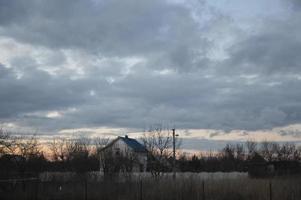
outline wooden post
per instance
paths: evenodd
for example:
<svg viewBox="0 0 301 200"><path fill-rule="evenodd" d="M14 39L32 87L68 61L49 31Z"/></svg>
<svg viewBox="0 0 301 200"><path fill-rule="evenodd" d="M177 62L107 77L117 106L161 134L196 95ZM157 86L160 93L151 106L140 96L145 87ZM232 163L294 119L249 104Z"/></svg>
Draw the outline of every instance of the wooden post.
<svg viewBox="0 0 301 200"><path fill-rule="evenodd" d="M205 182L203 179L202 184L202 200L205 200Z"/></svg>
<svg viewBox="0 0 301 200"><path fill-rule="evenodd" d="M36 179L35 183L36 182L35 186L36 184L35 196L35 200L38 200L39 184L39 179Z"/></svg>
<svg viewBox="0 0 301 200"><path fill-rule="evenodd" d="M176 177L176 171L175 166L176 162L175 149L175 135L176 137L175 133L175 129L172 129L173 144L173 179L177 178Z"/></svg>
<svg viewBox="0 0 301 200"><path fill-rule="evenodd" d="M143 187L142 183L142 179L140 179L140 185L139 183L140 189L139 188L140 194L140 200L143 200L143 188L141 187Z"/></svg>
<svg viewBox="0 0 301 200"><path fill-rule="evenodd" d="M269 200L272 200L272 183L270 179L269 184Z"/></svg>
<svg viewBox="0 0 301 200"><path fill-rule="evenodd" d="M88 196L87 191L88 193L87 189L88 191L87 179L85 176L85 183L84 181L85 186L84 184L85 192L85 200L89 199L88 198Z"/></svg>

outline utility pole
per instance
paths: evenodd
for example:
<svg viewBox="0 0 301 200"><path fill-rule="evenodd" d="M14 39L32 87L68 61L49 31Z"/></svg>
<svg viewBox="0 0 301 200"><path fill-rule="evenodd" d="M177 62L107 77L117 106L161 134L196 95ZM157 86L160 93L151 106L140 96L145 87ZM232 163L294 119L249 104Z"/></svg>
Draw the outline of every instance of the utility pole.
<svg viewBox="0 0 301 200"><path fill-rule="evenodd" d="M172 129L173 143L173 179L177 178L176 177L176 167L175 169L176 162L175 147L175 136L176 136L175 132L175 128Z"/></svg>

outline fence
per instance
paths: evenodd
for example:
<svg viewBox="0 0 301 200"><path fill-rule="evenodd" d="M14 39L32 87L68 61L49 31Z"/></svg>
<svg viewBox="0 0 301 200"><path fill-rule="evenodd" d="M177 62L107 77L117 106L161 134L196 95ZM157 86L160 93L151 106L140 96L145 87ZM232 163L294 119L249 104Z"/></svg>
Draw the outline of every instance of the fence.
<svg viewBox="0 0 301 200"><path fill-rule="evenodd" d="M301 200L301 178L283 178L270 180L262 179L233 179L211 180L197 179L193 177L186 178L178 178L174 181L172 178L146 179L127 179L122 181L118 180L105 180L97 181L84 178L80 178L76 180L71 180L66 182L53 180L51 181L41 181L36 178L0 180L0 196L3 200L7 199L12 200L16 199L45 200L61 200L65 199L86 200L92 200L96 199L107 200L161 200L237 200L256 200Z"/></svg>

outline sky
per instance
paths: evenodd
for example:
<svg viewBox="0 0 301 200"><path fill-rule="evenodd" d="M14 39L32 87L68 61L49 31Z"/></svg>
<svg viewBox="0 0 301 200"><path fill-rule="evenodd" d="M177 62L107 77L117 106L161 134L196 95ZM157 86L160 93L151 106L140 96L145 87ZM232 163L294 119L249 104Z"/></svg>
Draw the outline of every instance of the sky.
<svg viewBox="0 0 301 200"><path fill-rule="evenodd" d="M35 133L41 136L56 136L79 133L85 135L117 136L127 134L136 137L153 124L161 124L176 128L183 139L184 149L216 149L227 141L264 140L301 142L301 0L255 0L251 1L231 0L93 0L0 0L0 126L4 129L11 130L21 133Z"/></svg>

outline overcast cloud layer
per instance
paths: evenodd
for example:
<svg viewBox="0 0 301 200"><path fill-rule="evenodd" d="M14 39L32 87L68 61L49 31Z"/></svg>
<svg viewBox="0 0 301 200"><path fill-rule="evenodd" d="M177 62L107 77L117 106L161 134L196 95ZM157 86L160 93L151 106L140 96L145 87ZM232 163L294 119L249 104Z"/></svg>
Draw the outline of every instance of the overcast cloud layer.
<svg viewBox="0 0 301 200"><path fill-rule="evenodd" d="M301 118L301 5L298 0L285 1L281 0L233 1L192 1L188 3L172 0L50 0L0 0L0 122L20 127L30 127L47 132L87 127L110 127L140 129L154 123L168 123L182 129L259 130L301 123Z"/></svg>

